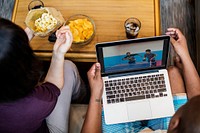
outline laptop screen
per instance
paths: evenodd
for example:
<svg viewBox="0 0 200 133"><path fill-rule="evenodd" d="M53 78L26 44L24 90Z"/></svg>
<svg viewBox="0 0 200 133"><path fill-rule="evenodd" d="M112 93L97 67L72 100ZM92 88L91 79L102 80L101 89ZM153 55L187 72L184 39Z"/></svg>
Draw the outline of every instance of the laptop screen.
<svg viewBox="0 0 200 133"><path fill-rule="evenodd" d="M140 39L125 41L113 42L105 43L100 46L99 47L97 43L97 54L100 64L101 62L102 68L102 73L116 73L120 72L129 71L143 70L161 67L166 67L166 62L168 54L168 47L167 42L169 45L169 37L167 36L162 36L161 38L159 37L154 38Z"/></svg>

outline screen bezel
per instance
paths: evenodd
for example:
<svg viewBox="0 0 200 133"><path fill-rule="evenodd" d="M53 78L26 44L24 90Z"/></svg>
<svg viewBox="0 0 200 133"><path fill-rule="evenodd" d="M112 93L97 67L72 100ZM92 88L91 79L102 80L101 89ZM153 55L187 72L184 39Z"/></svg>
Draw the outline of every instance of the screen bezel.
<svg viewBox="0 0 200 133"><path fill-rule="evenodd" d="M129 72L134 72L150 70L159 69L166 69L167 65L168 55L169 49L169 45L170 37L166 35L162 35L164 36L157 36L153 37L143 38L134 39L124 40L109 42L97 43L96 46L97 59L100 64L101 64L101 72L102 76L112 75L115 74L119 74ZM119 72L111 72L105 73L104 63L103 48L112 46L128 44L135 43L147 42L152 41L158 41L160 40L164 40L163 49L163 53L162 57L163 57L162 63L163 65L157 67L136 69L133 70L133 69L121 71Z"/></svg>

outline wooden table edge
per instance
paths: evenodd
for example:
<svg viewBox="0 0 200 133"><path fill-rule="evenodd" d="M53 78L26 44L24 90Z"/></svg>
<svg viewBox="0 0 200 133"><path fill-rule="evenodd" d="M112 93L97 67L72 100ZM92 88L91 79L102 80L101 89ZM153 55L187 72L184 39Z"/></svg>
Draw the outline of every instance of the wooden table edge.
<svg viewBox="0 0 200 133"><path fill-rule="evenodd" d="M11 20L13 22L15 22L17 10L18 5L19 1L20 0L15 0L14 9L13 7L13 12Z"/></svg>
<svg viewBox="0 0 200 133"><path fill-rule="evenodd" d="M80 62L96 62L96 53L66 53L65 56L65 58L73 61ZM39 59L44 60L51 60L52 54L52 52L34 52L34 53Z"/></svg>
<svg viewBox="0 0 200 133"><path fill-rule="evenodd" d="M161 25L160 14L160 0L154 0L155 3L154 4L155 9L154 10L155 18L154 16L155 20L155 30L156 36L159 36L161 33L161 28L160 23Z"/></svg>

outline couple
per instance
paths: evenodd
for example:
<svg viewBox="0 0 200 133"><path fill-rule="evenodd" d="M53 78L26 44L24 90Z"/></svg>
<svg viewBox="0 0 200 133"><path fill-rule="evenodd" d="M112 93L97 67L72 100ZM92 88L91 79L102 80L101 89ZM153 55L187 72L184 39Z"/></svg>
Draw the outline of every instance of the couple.
<svg viewBox="0 0 200 133"><path fill-rule="evenodd" d="M42 84L38 84L39 75L38 65L38 61L29 45L29 41L33 38L33 33L27 28L24 30L10 21L0 18L0 68L1 77L0 81L1 85L0 92L0 132L15 133L66 133L68 129L69 110L71 101L80 98L84 91L81 80L76 67L73 63L64 59L64 56L71 46L73 37L70 31L69 27L63 27L56 32L57 39L53 48L53 54L50 66L44 81ZM169 128L169 132L179 132L183 129L188 132L200 132L198 114L199 109L194 106L200 102L200 97L194 97L200 94L199 77L189 55L185 38L178 29L170 28L167 33L168 35L172 36L172 44L180 58L176 58L176 65L178 68L173 67L169 68L169 73L172 91L174 93L184 93L186 88L188 98L191 99L188 103L179 109L172 119ZM95 63L87 73L91 90L91 95L88 109L82 131L84 133L95 133L102 132L101 125L102 108L101 99L103 88L103 84L101 76L101 67L99 63ZM190 121L190 125L197 126L197 128L192 128L186 124ZM196 117L197 121L191 121ZM185 77L183 82L181 76ZM173 39L178 37L177 41Z"/></svg>

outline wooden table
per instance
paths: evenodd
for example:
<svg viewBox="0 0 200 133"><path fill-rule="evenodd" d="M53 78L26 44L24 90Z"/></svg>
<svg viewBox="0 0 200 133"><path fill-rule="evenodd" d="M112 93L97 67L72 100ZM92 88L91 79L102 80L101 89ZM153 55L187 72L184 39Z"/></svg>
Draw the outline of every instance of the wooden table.
<svg viewBox="0 0 200 133"><path fill-rule="evenodd" d="M124 21L130 17L134 17L138 18L141 22L141 29L138 37L146 37L158 35L160 34L160 29L159 0L42 0L46 7L54 7L59 10L65 19L66 19L72 15L77 14L84 14L90 16L94 20L96 27L96 34L93 40L90 44L83 46L73 44L69 52L64 56L67 58L74 61L87 62L96 62L95 44L99 42L113 41L126 39L125 31L124 26ZM34 37L30 44L36 55L43 59L50 59L52 55L52 49L54 43L48 42L48 37L42 38L38 37ZM12 21L24 28L25 28L24 20L28 12L28 5L31 0L16 0L15 6L13 14Z"/></svg>

